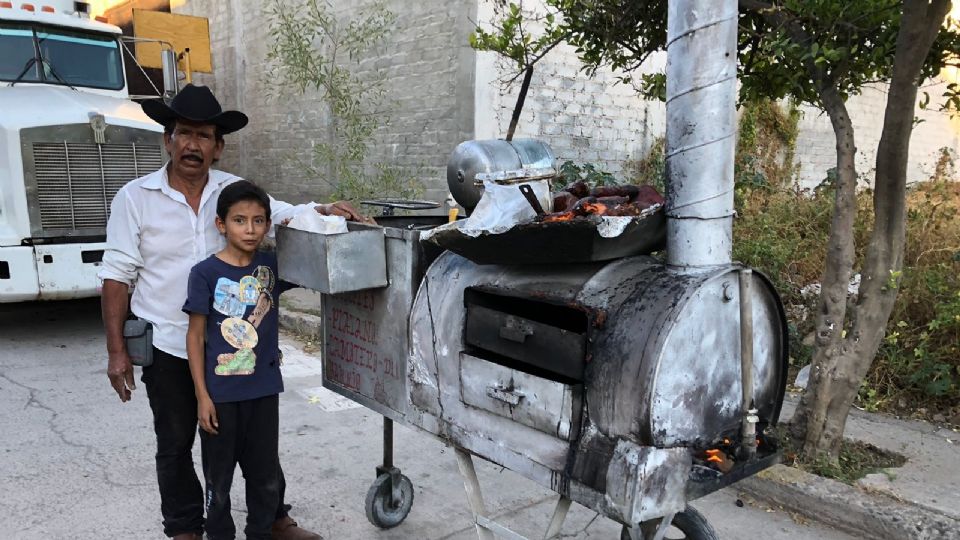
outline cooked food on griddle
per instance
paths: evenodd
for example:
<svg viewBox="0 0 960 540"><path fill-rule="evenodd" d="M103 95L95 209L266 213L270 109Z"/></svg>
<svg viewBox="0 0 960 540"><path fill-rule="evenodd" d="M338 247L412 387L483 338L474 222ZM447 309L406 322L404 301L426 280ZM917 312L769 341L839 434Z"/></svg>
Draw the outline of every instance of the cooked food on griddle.
<svg viewBox="0 0 960 540"><path fill-rule="evenodd" d="M665 203L664 198L651 186L626 185L597 187L590 189L582 180L568 185L561 191L553 194L553 213L545 215L541 221L545 223L560 222L593 215L610 216L640 216L644 210L654 205Z"/></svg>
<svg viewBox="0 0 960 540"><path fill-rule="evenodd" d="M564 187L562 191L567 192L573 195L578 199L588 196L590 193L590 189L586 183L582 181L576 181Z"/></svg>

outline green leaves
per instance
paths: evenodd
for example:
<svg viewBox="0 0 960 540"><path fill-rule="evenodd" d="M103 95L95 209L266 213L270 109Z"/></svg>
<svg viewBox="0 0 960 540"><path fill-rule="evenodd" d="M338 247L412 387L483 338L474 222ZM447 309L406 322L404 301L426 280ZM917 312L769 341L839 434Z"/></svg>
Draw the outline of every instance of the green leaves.
<svg viewBox="0 0 960 540"><path fill-rule="evenodd" d="M942 95L944 101L941 109L949 114L952 118L960 116L960 84L954 83L947 84L946 90Z"/></svg>
<svg viewBox="0 0 960 540"><path fill-rule="evenodd" d="M390 120L384 111L389 108L384 77L378 70L361 75L354 72L354 66L375 47L382 43L396 23L397 16L387 9L383 0L378 0L355 12L352 18L345 20L337 18L330 3L325 0L297 0L291 3L281 0L270 0L264 10L270 30L271 41L267 56L267 66L262 82L269 92L277 96L303 95L309 92L318 92L326 107L326 138L312 145L309 157L296 160L310 177L323 180L329 184L334 198L357 199L390 196L413 196L421 190L421 184L413 175L380 163L369 163L368 154L375 131Z"/></svg>
<svg viewBox="0 0 960 540"><path fill-rule="evenodd" d="M573 162L568 160L563 163L560 168L559 175L554 181L553 189L558 190L569 184L583 180L589 187L610 186L619 185L621 182L612 174L606 171L599 169L593 163L585 163L579 166Z"/></svg>
<svg viewBox="0 0 960 540"><path fill-rule="evenodd" d="M535 65L543 55L560 43L567 37L564 29L554 12L550 12L543 16L538 16L532 13L525 13L519 4L511 3L504 8L499 8L493 29L488 31L479 25L468 37L469 44L476 50L496 52L512 61L515 65L518 74L530 66ZM539 36L535 37L530 27L540 27Z"/></svg>

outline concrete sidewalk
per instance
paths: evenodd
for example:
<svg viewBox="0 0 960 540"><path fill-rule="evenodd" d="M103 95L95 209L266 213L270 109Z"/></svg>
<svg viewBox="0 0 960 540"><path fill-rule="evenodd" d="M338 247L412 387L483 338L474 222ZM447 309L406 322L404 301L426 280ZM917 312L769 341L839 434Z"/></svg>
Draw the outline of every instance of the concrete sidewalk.
<svg viewBox="0 0 960 540"><path fill-rule="evenodd" d="M879 539L900 540L908 538L925 539L960 539L960 505L957 501L960 489L960 432L954 429L854 410L846 425L846 437L902 454L909 460L903 467L868 476L855 487L813 475L785 466L777 466L756 477L740 482L736 487L757 499L855 535ZM281 302L282 326L309 340L320 341L320 294L302 289L295 289L285 294ZM797 397L787 397L781 419L792 417Z"/></svg>
<svg viewBox="0 0 960 540"><path fill-rule="evenodd" d="M960 539L960 505L956 502L960 489L960 433L955 429L854 410L848 418L845 435L849 439L865 442L882 449L900 453L908 459L903 466L867 476L854 487L781 465L739 483L738 487L756 498L781 506L839 529L873 538L894 540L907 539ZM797 398L788 398L781 419L792 417Z"/></svg>

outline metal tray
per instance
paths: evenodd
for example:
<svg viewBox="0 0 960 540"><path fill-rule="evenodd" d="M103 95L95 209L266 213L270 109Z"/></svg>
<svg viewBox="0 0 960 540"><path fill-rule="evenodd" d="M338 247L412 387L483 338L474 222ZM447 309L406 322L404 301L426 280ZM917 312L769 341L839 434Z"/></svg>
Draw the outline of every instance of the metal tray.
<svg viewBox="0 0 960 540"><path fill-rule="evenodd" d="M327 294L335 294L381 287L388 285L386 265L384 229L380 227L349 223L349 233L326 235L299 230L280 225L276 228L278 268L280 279Z"/></svg>
<svg viewBox="0 0 960 540"><path fill-rule="evenodd" d="M611 260L624 257L650 253L664 248L666 237L666 221L664 212L662 208L648 215L634 218L619 236L608 238L602 237L597 230L598 219L576 219L564 222L535 223L521 224L501 234L484 234L472 238L455 229L439 231L430 238L430 242L460 255L478 264L533 264L578 263Z"/></svg>

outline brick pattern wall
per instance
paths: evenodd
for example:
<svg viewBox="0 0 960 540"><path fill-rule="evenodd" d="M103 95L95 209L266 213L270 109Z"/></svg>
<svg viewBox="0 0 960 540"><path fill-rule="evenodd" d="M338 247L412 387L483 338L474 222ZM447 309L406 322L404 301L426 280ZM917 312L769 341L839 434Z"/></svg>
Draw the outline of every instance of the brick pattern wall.
<svg viewBox="0 0 960 540"><path fill-rule="evenodd" d="M561 163L567 160L594 163L615 174L622 174L629 161L645 157L656 137L663 136L665 127L665 105L660 102L641 99L631 86L617 83L616 73L606 69L600 70L591 78L580 71L580 65L572 48L559 46L536 65L515 138L539 138L548 142ZM477 117L477 138L502 138L506 134L520 88L522 77L506 88L502 81L511 77L513 67L491 53L479 53L478 58L477 92L483 97L477 105L477 111L490 110L492 114ZM650 60L648 69L663 69L666 59L664 54Z"/></svg>
<svg viewBox="0 0 960 540"><path fill-rule="evenodd" d="M915 126L911 141L907 179L909 183L930 179L942 147L950 148L955 154L960 151L960 122L950 119L948 115L932 110L921 110L917 108L916 117L923 121ZM826 172L836 164L835 138L829 118L820 111L811 107L804 107L797 144L797 161L800 167L800 180L803 187L816 187L826 176ZM872 183L875 169L876 152L881 134L887 95L882 84L864 90L861 95L852 97L848 102L848 110L854 125L857 150L857 169L863 180L863 186ZM935 108L935 98L944 92L943 84L922 88L931 95L931 109Z"/></svg>
<svg viewBox="0 0 960 540"><path fill-rule="evenodd" d="M616 174L620 174L629 162L646 156L654 139L665 134L665 106L661 103L642 100L627 85L615 84L615 74L608 70L601 70L591 79L578 72L578 62L572 50L557 48L539 63L530 87L516 137L542 138L550 144L559 159L595 163ZM795 161L799 168L798 182L809 189L819 184L836 164L835 139L829 118L817 108L803 106ZM911 142L908 182L924 181L931 176L942 147L951 148L955 154L960 153L960 121L938 111L918 109L915 116L922 121L915 128ZM504 89L501 80L512 76L511 66L495 58L483 58L492 53L480 53L477 85L487 84L491 89L477 91L486 96L477 106L478 112L492 106L493 114L484 122L478 114L478 136L488 138L502 137L506 132L520 86L519 78L511 87ZM855 128L858 172L867 184L872 181L886 102L886 93L882 85L877 85L850 99L847 106ZM943 93L945 87L941 84L923 88L934 98ZM648 69L662 69L665 57L651 59Z"/></svg>
<svg viewBox="0 0 960 540"><path fill-rule="evenodd" d="M445 162L451 150L462 140L472 138L473 116L473 54L465 40L476 14L470 3L428 0L412 3L401 0L390 0L387 5L398 17L394 31L374 53L353 66L361 77L381 72L388 82L389 110L383 111L384 123L376 134L371 159L405 167L417 172L431 188L425 196L441 200L445 194ZM293 202L321 199L331 191L327 178L309 178L298 163L309 157L313 142L326 140L327 115L320 94L310 91L304 96L291 95L274 98L267 95L268 85L263 82L269 41L268 29L259 3L236 0L194 0L174 9L178 13L209 17L214 74L195 77L197 83L210 85L225 107L242 109L250 118L250 126L229 137L220 168L261 181L276 197ZM336 9L350 10L354 4L335 2Z"/></svg>
<svg viewBox="0 0 960 540"><path fill-rule="evenodd" d="M616 84L616 73L603 68L591 79L579 71L580 65L572 47L557 47L537 64L516 136L541 138L547 141L561 161L592 162L616 174L628 174L623 170L629 162L646 156L654 139L665 134L665 104L640 99L629 85ZM477 115L477 137L482 138L504 137L520 88L520 79L506 88L502 82L513 76L512 66L492 53L479 53L478 58L476 111L492 111ZM799 183L805 187L817 186L836 163L835 140L829 118L813 107L803 107L795 161L799 166ZM914 129L907 180L913 182L929 178L943 146L960 153L960 122L936 111L923 111L917 108L916 116L923 121ZM858 171L866 181L872 181L877 146L881 133L886 96L883 86L879 84L848 100L848 108L855 127L858 155ZM648 60L643 69L649 72L664 70L666 57L663 53ZM480 0L480 20L489 20L494 15L491 0ZM923 88L934 99L945 91L942 84ZM525 8L538 10L536 2L526 2Z"/></svg>

